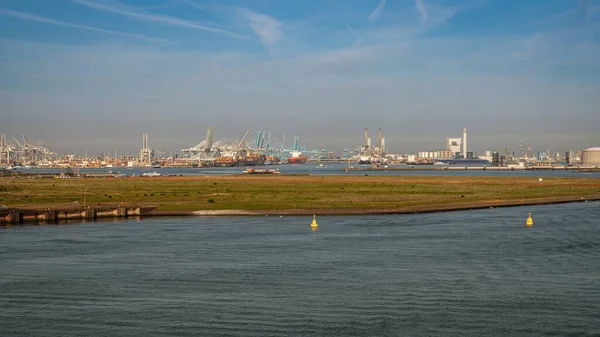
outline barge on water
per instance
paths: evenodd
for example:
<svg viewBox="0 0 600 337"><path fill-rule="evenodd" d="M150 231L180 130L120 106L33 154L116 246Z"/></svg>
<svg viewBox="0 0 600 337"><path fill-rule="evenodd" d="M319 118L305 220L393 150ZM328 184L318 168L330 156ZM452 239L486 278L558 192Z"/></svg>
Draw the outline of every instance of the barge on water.
<svg viewBox="0 0 600 337"><path fill-rule="evenodd" d="M280 173L279 169L262 169L246 168L246 170L242 172L245 174L280 174Z"/></svg>

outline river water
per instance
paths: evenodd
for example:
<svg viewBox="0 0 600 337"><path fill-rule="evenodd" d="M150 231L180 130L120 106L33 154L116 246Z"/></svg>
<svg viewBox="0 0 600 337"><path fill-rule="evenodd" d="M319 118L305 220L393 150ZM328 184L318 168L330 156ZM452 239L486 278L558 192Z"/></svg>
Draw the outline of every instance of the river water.
<svg viewBox="0 0 600 337"><path fill-rule="evenodd" d="M282 174L336 175L347 175L400 176L514 176L537 177L555 177L600 178L600 172L578 172L574 170L467 170L451 170L433 169L433 165L399 166L389 166L395 170L380 170L374 171L352 170L346 172L347 164L341 163L327 163L322 168L313 162L312 164L298 164L257 166L256 169L279 169ZM157 172L165 176L211 176L234 175L242 174L246 167L213 167L191 168L173 168L117 167L115 168L83 168L78 171L82 173L117 173L128 176L139 176L144 173ZM30 173L66 173L68 169L53 169L35 168L27 169L19 168L17 172ZM361 169L369 169L369 165L356 166Z"/></svg>
<svg viewBox="0 0 600 337"><path fill-rule="evenodd" d="M312 217L219 217L162 218L58 225L0 227L0 335L9 336L461 336L600 336L600 202L566 204L409 215L318 217L319 227L314 233L309 227ZM528 212L533 212L534 228L524 226Z"/></svg>

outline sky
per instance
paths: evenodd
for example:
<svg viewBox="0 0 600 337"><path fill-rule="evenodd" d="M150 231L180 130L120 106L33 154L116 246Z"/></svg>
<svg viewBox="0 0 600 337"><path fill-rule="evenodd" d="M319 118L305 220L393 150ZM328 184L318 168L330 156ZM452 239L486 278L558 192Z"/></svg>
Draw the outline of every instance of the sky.
<svg viewBox="0 0 600 337"><path fill-rule="evenodd" d="M375 143L378 128L382 128L389 152L404 153L444 148L446 137L460 137L465 126L469 133L469 151L518 149L520 142L538 149L580 149L600 144L600 0L149 0L0 0L0 131L10 139L26 134L30 143L41 142L56 152L140 151L143 132L148 132L149 146L172 152L201 142L208 126L215 126L215 139L239 140L250 129L249 139L255 139L258 129L270 133L273 141L286 137L287 144L297 134L302 145L334 151L362 145L366 127Z"/></svg>

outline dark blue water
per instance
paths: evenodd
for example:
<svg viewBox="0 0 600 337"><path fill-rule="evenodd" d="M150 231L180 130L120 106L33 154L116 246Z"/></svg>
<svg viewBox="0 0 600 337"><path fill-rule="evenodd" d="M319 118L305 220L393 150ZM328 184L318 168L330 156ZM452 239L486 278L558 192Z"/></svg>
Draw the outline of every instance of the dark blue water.
<svg viewBox="0 0 600 337"><path fill-rule="evenodd" d="M431 170L432 166L414 166L418 168L424 168L428 170L408 170L409 166L394 166L398 168L406 168L402 170L388 171L384 170L376 171L344 171L348 164L342 163L331 163L322 168L317 167L318 164L302 164L261 166L256 168L279 169L282 174L338 175L362 175L366 174L377 176L383 175L404 176L515 176L548 177L581 177L600 178L600 172L577 172L573 170L504 170L500 171L490 170ZM134 175L139 176L144 173L157 171L164 176L174 175L195 176L230 175L242 174L246 167L234 167L230 168L224 167L184 168L149 168L135 167L131 168L120 167L116 168L90 168L80 169L80 173L118 173L130 176ZM67 169L40 169L36 168L28 169L20 168L18 172L33 173L54 173L67 172ZM369 168L369 166L358 166L362 168Z"/></svg>
<svg viewBox="0 0 600 337"><path fill-rule="evenodd" d="M588 202L547 206L536 206L414 215L343 217L319 217L319 229L313 233L308 226L313 217L277 217L163 218L63 225L0 227L0 335L9 336L451 336L600 336L600 203ZM525 227L527 212L533 212L534 228Z"/></svg>

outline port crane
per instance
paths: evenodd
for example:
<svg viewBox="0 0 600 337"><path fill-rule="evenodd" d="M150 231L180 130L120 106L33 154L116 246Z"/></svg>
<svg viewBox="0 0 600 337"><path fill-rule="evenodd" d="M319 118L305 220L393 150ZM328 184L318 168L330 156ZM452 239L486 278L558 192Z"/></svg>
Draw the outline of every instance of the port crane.
<svg viewBox="0 0 600 337"><path fill-rule="evenodd" d="M239 142L236 145L234 141L235 147L238 151L242 151L244 150L246 146L245 147L245 142L250 131L251 130L247 130L245 134Z"/></svg>
<svg viewBox="0 0 600 337"><path fill-rule="evenodd" d="M284 133L282 142L274 141L271 136L271 132L266 132L259 129L256 140L250 142L247 141L250 130L247 130L243 137L239 141L237 140L230 143L225 139L213 142L214 132L214 127L209 127L205 139L193 147L182 149L185 159L189 161L202 161L206 162L215 161L217 157L224 156L236 156L246 151L250 151L257 152L263 155L276 157L282 159L289 157L291 151L297 151L306 152L306 148L298 143L298 136L294 136L294 142L291 147L285 145L286 137Z"/></svg>
<svg viewBox="0 0 600 337"><path fill-rule="evenodd" d="M294 151L306 152L307 151L305 147L300 145L298 139L297 135L294 136L294 141L291 147L285 145L286 139L286 134L283 135L282 141L278 141L272 140L271 132L258 131L257 139L249 145L249 149L260 153L269 156L276 157L280 159L284 159L290 156L291 152Z"/></svg>
<svg viewBox="0 0 600 337"><path fill-rule="evenodd" d="M216 157L220 156L220 150L225 144L225 140L214 142L214 126L209 126L204 140L196 145L190 148L180 150L186 155L186 160L190 161L207 162L214 161Z"/></svg>
<svg viewBox="0 0 600 337"><path fill-rule="evenodd" d="M34 163L40 161L45 161L47 158L47 156L53 154L50 150L45 147L41 145L35 145L28 143L25 135L23 132L22 137L22 143L14 137L12 138L17 145L17 150L15 151L17 154L18 160L30 163Z"/></svg>
<svg viewBox="0 0 600 337"><path fill-rule="evenodd" d="M0 134L0 164L10 164L12 157L13 152L13 147L8 144L6 140L6 135L4 134Z"/></svg>
<svg viewBox="0 0 600 337"><path fill-rule="evenodd" d="M238 156L241 154L243 155L247 147L245 142L250 131L251 130L247 130L245 134L240 141L235 140L231 146L231 150L226 148L226 150L230 150L229 156Z"/></svg>

